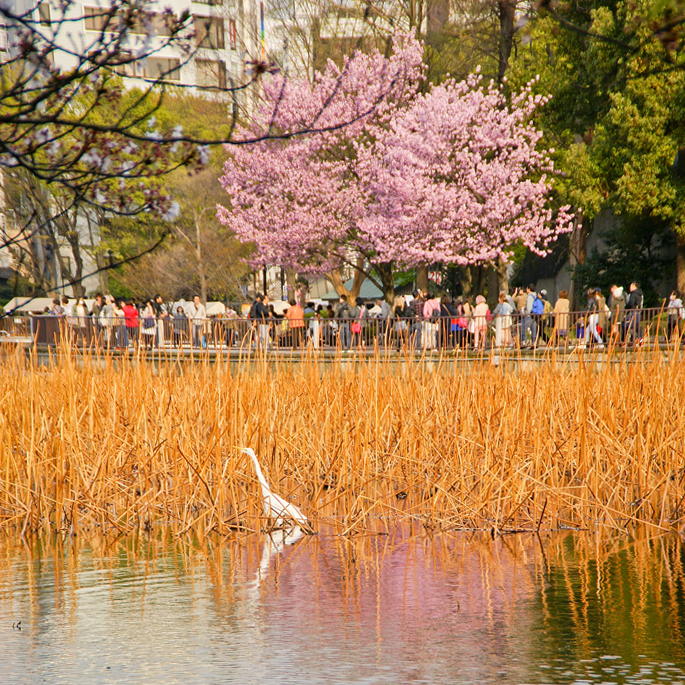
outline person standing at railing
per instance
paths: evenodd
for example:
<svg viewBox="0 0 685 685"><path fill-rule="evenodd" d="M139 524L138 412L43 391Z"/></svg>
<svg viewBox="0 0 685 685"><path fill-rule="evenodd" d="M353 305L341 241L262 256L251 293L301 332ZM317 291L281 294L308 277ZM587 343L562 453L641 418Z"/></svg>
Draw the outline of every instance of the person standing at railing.
<svg viewBox="0 0 685 685"><path fill-rule="evenodd" d="M52 306L49 312L54 316L61 316L64 314L64 310L61 305L59 297L52 300Z"/></svg>
<svg viewBox="0 0 685 685"><path fill-rule="evenodd" d="M570 302L568 298L568 292L565 290L561 290L553 310L554 316L554 328L556 336L555 343L560 344L562 340L566 343L568 336L570 312Z"/></svg>
<svg viewBox="0 0 685 685"><path fill-rule="evenodd" d="M637 345L641 340L641 311L643 304L643 295L638 282L632 282L629 288L630 292L626 306L627 311L626 324L626 332L625 341L627 345L630 337L630 345Z"/></svg>
<svg viewBox="0 0 685 685"><path fill-rule="evenodd" d="M112 338L112 333L114 321L114 310L113 306L114 300L110 295L107 295L100 313L99 318L100 325L103 332L103 342L108 348L116 343Z"/></svg>
<svg viewBox="0 0 685 685"><path fill-rule="evenodd" d="M585 314L585 328L583 341L580 345L581 349L586 347L592 335L601 350L604 346L602 339L597 329L599 321L598 304L597 294L595 288L589 288L587 294L587 300Z"/></svg>
<svg viewBox="0 0 685 685"><path fill-rule="evenodd" d="M335 341L339 324L335 320L335 314L333 306L330 302L322 313L322 318L324 319L323 328L323 342L324 346L331 346L335 345Z"/></svg>
<svg viewBox="0 0 685 685"><path fill-rule="evenodd" d="M548 298L548 294L546 289L541 289L538 296L542 303L542 313L539 319L539 336L545 344L549 343L552 334L553 324L552 315L553 311L553 307Z"/></svg>
<svg viewBox="0 0 685 685"><path fill-rule="evenodd" d="M364 319L367 313L366 307L362 298L357 298L355 304L351 309L350 313L351 321L350 325L351 335L351 346L360 349L364 346L364 339L363 335Z"/></svg>
<svg viewBox="0 0 685 685"><path fill-rule="evenodd" d="M76 316L77 344L79 340L85 347L86 340L87 310L87 306L83 297L79 297L75 306L74 312Z"/></svg>
<svg viewBox="0 0 685 685"><path fill-rule="evenodd" d="M134 348L137 348L138 342L138 311L133 302L133 300L126 300L121 307L124 315L127 334L127 343L132 342Z"/></svg>
<svg viewBox="0 0 685 685"><path fill-rule="evenodd" d="M476 298L476 305L473 312L474 322L474 349L485 346L487 337L488 316L490 315L490 311L484 296L478 295Z"/></svg>
<svg viewBox="0 0 685 685"><path fill-rule="evenodd" d="M412 345L417 348L422 347L424 333L423 326L423 309L426 302L426 297L424 293L421 289L415 289L413 292L413 300L411 303L415 313L415 318L410 331L410 337L412 340Z"/></svg>
<svg viewBox="0 0 685 685"><path fill-rule="evenodd" d="M429 347L434 350L437 350L437 337L441 306L440 299L433 294L429 293L423 307L423 315L422 336L425 350Z"/></svg>
<svg viewBox="0 0 685 685"><path fill-rule="evenodd" d="M613 342L623 343L624 335L623 327L625 315L626 301L623 288L613 284L610 289L610 299L608 304L609 310L609 316L611 320L611 336Z"/></svg>
<svg viewBox="0 0 685 685"><path fill-rule="evenodd" d="M409 325L415 313L413 308L407 305L404 297L400 296L395 299L393 307L394 310L393 315L397 349L400 350L403 345L407 345L408 341L408 335Z"/></svg>
<svg viewBox="0 0 685 685"><path fill-rule="evenodd" d="M493 312L493 316L495 324L495 346L498 348L504 346L511 346L511 323L512 325L511 315L514 309L508 300L506 291L499 292L498 304Z"/></svg>
<svg viewBox="0 0 685 685"><path fill-rule="evenodd" d="M222 318L222 323L225 333L225 342L228 349L230 350L233 346L237 336L238 315L234 310L227 308Z"/></svg>
<svg viewBox="0 0 685 685"><path fill-rule="evenodd" d="M188 334L189 326L189 319L182 306L178 305L176 308L176 312L172 314L173 343L175 348L182 348L185 340L189 338Z"/></svg>
<svg viewBox="0 0 685 685"><path fill-rule="evenodd" d="M154 308L157 328L157 339L156 343L158 348L163 348L165 339L164 330L164 320L169 317L169 313L161 295L157 294L154 298L152 303Z"/></svg>
<svg viewBox="0 0 685 685"><path fill-rule="evenodd" d="M514 304L514 311L516 319L516 328L513 335L517 335L522 346L525 342L524 324L527 295L523 288L516 288L512 297Z"/></svg>
<svg viewBox="0 0 685 685"><path fill-rule="evenodd" d="M343 294L339 297L339 302L335 309L335 316L338 321L339 334L341 347L344 349L349 349L351 342L351 328L350 324L351 316L351 309L349 305L347 296Z"/></svg>
<svg viewBox="0 0 685 685"><path fill-rule="evenodd" d="M152 349L154 344L155 338L157 331L157 322L155 316L154 300L148 300L141 314L142 322L142 336L146 349Z"/></svg>
<svg viewBox="0 0 685 685"><path fill-rule="evenodd" d="M309 336L312 342L314 349L319 349L321 345L321 337L323 320L322 317L322 310L323 308L320 304L316 309L313 317L309 318Z"/></svg>
<svg viewBox="0 0 685 685"><path fill-rule="evenodd" d="M680 336L679 323L681 321L685 321L685 308L681 299L676 291L673 291L670 295L667 307L667 339L675 339Z"/></svg>
<svg viewBox="0 0 685 685"><path fill-rule="evenodd" d="M596 296L598 307L598 327L600 335L604 341L608 341L607 329L609 316L610 312L606 302L606 298L602 295L601 288L596 288Z"/></svg>
<svg viewBox="0 0 685 685"><path fill-rule="evenodd" d="M114 330L116 342L116 346L120 349L124 349L128 348L128 331L126 327L126 323L125 314L123 310L123 300L116 300L113 302L114 322Z"/></svg>
<svg viewBox="0 0 685 685"><path fill-rule="evenodd" d="M450 344L450 340L453 339L453 330L452 328L453 322L456 322L456 312L451 295L447 294L441 297L440 304L440 315L438 335L438 346L442 349L446 349Z"/></svg>
<svg viewBox="0 0 685 685"><path fill-rule="evenodd" d="M538 314L535 310L541 308L537 303L538 299L534 284L530 284L526 290L526 295L525 316L523 320L523 324L521 334L521 345L526 345L526 338L528 330L530 330L531 336L531 344L534 348L537 344L538 328L538 322L537 324ZM542 311L544 311L544 305L542 305Z"/></svg>
<svg viewBox="0 0 685 685"><path fill-rule="evenodd" d="M100 314L104 305L104 299L102 294L98 292L95 296L93 304L90 312L91 316L92 334L99 345L102 343L102 328L100 324Z"/></svg>
<svg viewBox="0 0 685 685"><path fill-rule="evenodd" d="M379 325L379 344L388 344L391 330L393 314L392 306L383 298L378 298L377 303L380 308Z"/></svg>
<svg viewBox="0 0 685 685"><path fill-rule="evenodd" d="M193 299L193 310L189 316L192 326L192 346L195 347L201 348L205 347L204 334L205 319L207 318L206 309L199 296L195 295Z"/></svg>
<svg viewBox="0 0 685 685"><path fill-rule="evenodd" d="M298 349L302 346L303 340L303 332L305 327L304 314L303 308L293 299L289 301L290 306L285 315L288 320L289 329L292 337L292 349Z"/></svg>

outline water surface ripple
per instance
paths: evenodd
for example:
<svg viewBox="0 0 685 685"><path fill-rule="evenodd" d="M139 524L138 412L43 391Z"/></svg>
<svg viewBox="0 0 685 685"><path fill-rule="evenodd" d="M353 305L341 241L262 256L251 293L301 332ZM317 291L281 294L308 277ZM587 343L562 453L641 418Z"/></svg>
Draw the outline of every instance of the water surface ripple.
<svg viewBox="0 0 685 685"><path fill-rule="evenodd" d="M683 547L678 538L607 536L571 532L493 540L481 535L441 535L430 538L400 529L390 535L346 538L324 534L313 537L254 536L237 540L180 540L162 533L113 541L100 538L68 542L52 537L27 544L0 539L0 683L15 685L43 683L209 684L441 683L627 683L634 684L685 683L685 598L683 592Z"/></svg>

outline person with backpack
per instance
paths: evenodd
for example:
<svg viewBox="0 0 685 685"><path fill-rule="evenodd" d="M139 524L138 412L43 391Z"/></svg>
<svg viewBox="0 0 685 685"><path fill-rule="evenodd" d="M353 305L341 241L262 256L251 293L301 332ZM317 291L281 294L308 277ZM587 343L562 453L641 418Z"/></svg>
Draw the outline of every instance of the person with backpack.
<svg viewBox="0 0 685 685"><path fill-rule="evenodd" d="M544 313L544 306L537 295L534 284L530 284L526 289L527 293L526 299L525 312L521 334L521 346L525 345L527 332L530 330L531 336L531 345L536 347L538 332L538 323L539 317Z"/></svg>
<svg viewBox="0 0 685 685"><path fill-rule="evenodd" d="M548 298L547 289L542 289L539 294L538 298L541 302L543 310L542 315L539 320L539 333L540 337L545 344L549 344L551 331L553 330L553 306Z"/></svg>

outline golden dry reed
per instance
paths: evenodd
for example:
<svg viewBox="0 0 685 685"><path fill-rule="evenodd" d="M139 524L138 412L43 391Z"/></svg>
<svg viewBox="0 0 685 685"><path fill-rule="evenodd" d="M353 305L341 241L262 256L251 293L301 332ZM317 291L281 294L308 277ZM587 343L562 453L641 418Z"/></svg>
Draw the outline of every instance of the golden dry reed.
<svg viewBox="0 0 685 685"><path fill-rule="evenodd" d="M126 532L165 522L177 532L248 533L269 526L262 512L260 490L248 458L234 446L253 446L273 490L301 507L314 527L331 526L344 535L384 531L403 521L430 530L476 529L498 534L572 527L625 529L644 522L656 531L681 530L685 523L685 365L657 354L636 360L603 365L589 359L569 365L550 359L527 370L513 364L496 367L487 361L460 368L446 362L405 361L387 365L380 358L320 364L313 360L298 364L256 362L236 370L224 361L185 363L85 355L65 351L48 367L17 352L0 358L0 527L28 532L44 530Z"/></svg>

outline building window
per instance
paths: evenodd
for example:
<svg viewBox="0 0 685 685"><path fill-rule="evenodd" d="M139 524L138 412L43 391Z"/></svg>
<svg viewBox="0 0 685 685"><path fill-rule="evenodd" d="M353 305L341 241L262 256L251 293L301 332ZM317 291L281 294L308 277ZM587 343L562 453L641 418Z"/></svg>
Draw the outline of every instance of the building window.
<svg viewBox="0 0 685 685"><path fill-rule="evenodd" d="M110 31L114 30L111 11L105 8L91 7L84 7L84 20L86 30L97 31L102 32L107 27Z"/></svg>
<svg viewBox="0 0 685 685"><path fill-rule="evenodd" d="M196 46L204 48L215 49L222 49L225 47L224 36L224 23L223 18L195 16L193 18L194 22L195 38Z"/></svg>
<svg viewBox="0 0 685 685"><path fill-rule="evenodd" d="M48 2L44 2L38 5L40 24L44 26L50 26L51 24L50 6Z"/></svg>
<svg viewBox="0 0 685 685"><path fill-rule="evenodd" d="M143 23L139 19L126 21L124 18L126 14L117 13L117 15L113 15L110 8L102 7L84 7L84 18L86 30L97 31L117 32L122 31L126 23L129 25L128 32L132 34L145 34L145 28ZM167 36L171 35L170 21L164 13L155 13L152 19L157 35L162 36ZM46 2L39 6L40 10L46 5L49 13L49 7Z"/></svg>
<svg viewBox="0 0 685 685"><path fill-rule="evenodd" d="M229 45L232 50L236 50L237 42L237 38L236 23L235 19L228 19L228 27Z"/></svg>
<svg viewBox="0 0 685 685"><path fill-rule="evenodd" d="M150 57L145 60L138 62L131 62L122 65L116 69L117 73L122 76L152 79L152 80L175 81L180 81L180 60L172 58L154 57Z"/></svg>
<svg viewBox="0 0 685 685"><path fill-rule="evenodd" d="M196 73L196 85L203 87L226 89L226 72L225 63L222 61L207 60L195 59Z"/></svg>
<svg viewBox="0 0 685 685"><path fill-rule="evenodd" d="M180 81L180 60L171 58L151 57L147 59L147 64L145 68L146 76L153 79L161 79L167 81Z"/></svg>

